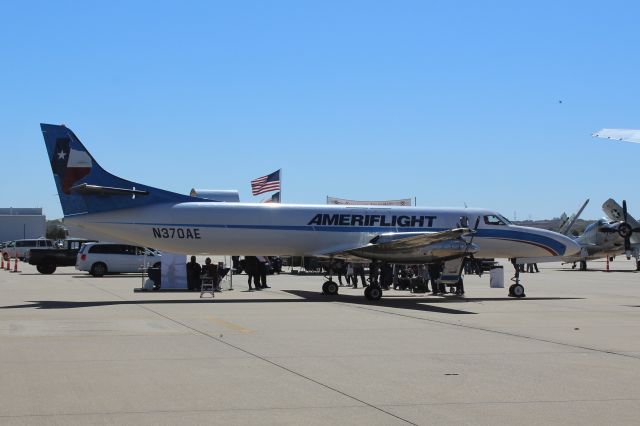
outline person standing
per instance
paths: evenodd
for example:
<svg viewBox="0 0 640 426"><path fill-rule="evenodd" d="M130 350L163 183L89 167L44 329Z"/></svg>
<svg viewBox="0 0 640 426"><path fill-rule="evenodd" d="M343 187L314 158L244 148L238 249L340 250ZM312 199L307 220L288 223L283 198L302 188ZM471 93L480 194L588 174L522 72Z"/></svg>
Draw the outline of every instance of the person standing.
<svg viewBox="0 0 640 426"><path fill-rule="evenodd" d="M388 262L384 262L381 267L380 280L380 284L383 289L388 290L392 284L393 280L393 267Z"/></svg>
<svg viewBox="0 0 640 426"><path fill-rule="evenodd" d="M424 265L420 265L420 270L421 278L424 284L425 288L425 292L429 292L429 279L430 279L428 266Z"/></svg>
<svg viewBox="0 0 640 426"><path fill-rule="evenodd" d="M346 275L346 265L343 261L339 261L340 262L336 264L334 271L335 270L338 276L339 286L343 286L342 277Z"/></svg>
<svg viewBox="0 0 640 426"><path fill-rule="evenodd" d="M353 265L350 263L347 264L346 273L346 277L347 285L352 285L352 281L354 278L354 274Z"/></svg>
<svg viewBox="0 0 640 426"><path fill-rule="evenodd" d="M366 287L366 281L364 273L364 265L361 263L356 263L354 267L354 283L353 288L357 288L358 280L358 276L360 277L362 284L363 287Z"/></svg>
<svg viewBox="0 0 640 426"><path fill-rule="evenodd" d="M269 265L269 261L267 257L263 256L257 256L258 264L259 281L255 281L255 286L262 288L271 288L267 284L267 274Z"/></svg>
<svg viewBox="0 0 640 426"><path fill-rule="evenodd" d="M374 286L378 285L378 273L379 275L378 268L378 262L374 261L370 263L369 268L369 284Z"/></svg>
<svg viewBox="0 0 640 426"><path fill-rule="evenodd" d="M250 292L252 289L252 279L254 283L256 290L260 290L259 280L259 276L257 272L258 265L257 264L258 262L256 256L245 256L245 270L247 274L248 278L248 288Z"/></svg>
<svg viewBox="0 0 640 426"><path fill-rule="evenodd" d="M442 268L440 264L430 264L428 267L428 272L431 279L432 290L432 294L435 295L440 294L438 293L444 294L444 286L440 286L439 280Z"/></svg>
<svg viewBox="0 0 640 426"><path fill-rule="evenodd" d="M191 256L190 261L186 264L187 274L187 282L188 290L192 291L199 290L200 286L201 265L196 261L196 256Z"/></svg>

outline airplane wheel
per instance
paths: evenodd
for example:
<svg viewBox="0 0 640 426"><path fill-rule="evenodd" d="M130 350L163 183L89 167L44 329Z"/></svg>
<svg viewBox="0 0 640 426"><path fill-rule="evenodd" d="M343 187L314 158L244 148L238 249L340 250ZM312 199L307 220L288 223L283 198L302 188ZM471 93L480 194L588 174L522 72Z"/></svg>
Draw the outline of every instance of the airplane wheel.
<svg viewBox="0 0 640 426"><path fill-rule="evenodd" d="M524 287L522 285L518 284L514 284L514 285L510 287L510 293L513 297L520 298L525 297Z"/></svg>
<svg viewBox="0 0 640 426"><path fill-rule="evenodd" d="M338 286L335 282L331 281L328 281L323 284L322 289L324 294L331 295L337 295L338 293Z"/></svg>
<svg viewBox="0 0 640 426"><path fill-rule="evenodd" d="M364 293L365 297L369 300L380 300L382 296L382 288L377 286L368 286L367 288L366 286Z"/></svg>

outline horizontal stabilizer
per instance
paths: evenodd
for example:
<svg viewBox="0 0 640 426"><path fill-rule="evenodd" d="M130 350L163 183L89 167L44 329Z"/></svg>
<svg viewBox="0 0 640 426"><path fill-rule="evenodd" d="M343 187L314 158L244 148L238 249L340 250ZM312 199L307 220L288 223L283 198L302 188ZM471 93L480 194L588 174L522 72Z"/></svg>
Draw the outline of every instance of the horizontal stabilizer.
<svg viewBox="0 0 640 426"><path fill-rule="evenodd" d="M145 196L149 194L149 192L144 190L137 190L134 188L130 189L126 188L119 188L102 186L94 185L90 185L85 183L83 184L77 185L70 188L70 192L73 193L85 195L136 195Z"/></svg>

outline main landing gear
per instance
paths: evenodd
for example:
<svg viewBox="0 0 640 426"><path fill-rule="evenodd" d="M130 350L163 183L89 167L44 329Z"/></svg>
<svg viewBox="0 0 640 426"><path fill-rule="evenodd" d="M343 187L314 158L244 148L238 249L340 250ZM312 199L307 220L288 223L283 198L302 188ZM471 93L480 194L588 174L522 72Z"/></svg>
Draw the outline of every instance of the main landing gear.
<svg viewBox="0 0 640 426"><path fill-rule="evenodd" d="M332 295L337 295L338 293L338 285L333 281L332 281L330 277L329 281L327 281L323 284L322 288L323 294Z"/></svg>
<svg viewBox="0 0 640 426"><path fill-rule="evenodd" d="M332 296L337 295L339 290L339 286L333 281L333 264L332 259L329 264L329 275L328 280L324 282L322 286L322 290L323 294ZM365 297L369 300L380 300L382 296L383 291L378 283L372 283L364 288L364 293Z"/></svg>
<svg viewBox="0 0 640 426"><path fill-rule="evenodd" d="M524 286L520 284L519 274L520 272L519 265L517 264L515 259L512 259L512 263L515 269L515 274L511 281L515 282L509 288L509 292L508 297L514 297L519 298L526 297L525 293Z"/></svg>
<svg viewBox="0 0 640 426"><path fill-rule="evenodd" d="M382 288L378 285L370 285L364 288L364 296L369 300L380 300L382 296L383 292ZM330 279L323 284L322 289L323 294L328 295L338 295L339 286L333 281Z"/></svg>

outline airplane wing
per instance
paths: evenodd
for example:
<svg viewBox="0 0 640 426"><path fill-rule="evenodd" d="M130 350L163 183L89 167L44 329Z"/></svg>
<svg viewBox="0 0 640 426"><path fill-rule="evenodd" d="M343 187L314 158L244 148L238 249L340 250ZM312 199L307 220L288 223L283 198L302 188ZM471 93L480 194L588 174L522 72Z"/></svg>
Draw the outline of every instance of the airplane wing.
<svg viewBox="0 0 640 426"><path fill-rule="evenodd" d="M640 130L632 129L602 129L592 134L592 136L597 137L616 140L629 142L640 143Z"/></svg>
<svg viewBox="0 0 640 426"><path fill-rule="evenodd" d="M562 225L558 231L561 234L565 235L569 235L570 231L578 219L584 209L590 200L588 198L583 204L579 210L568 219L563 221Z"/></svg>
<svg viewBox="0 0 640 426"><path fill-rule="evenodd" d="M457 239L465 235L471 234L475 232L468 228L456 228L456 229L427 233L416 233L412 232L404 233L388 233L382 234L372 239L368 246L375 245L382 248L389 249L396 249L401 250L421 247L443 241Z"/></svg>
<svg viewBox="0 0 640 426"><path fill-rule="evenodd" d="M320 256L339 257L347 257L355 255L360 256L356 253L361 250L374 248L382 250L396 250L400 251L423 247L439 242L451 240L455 240L463 236L472 234L474 231L468 228L456 228L456 229L434 232L396 232L380 234L372 239L368 244L361 246L346 248L342 248L333 252L321 253Z"/></svg>

